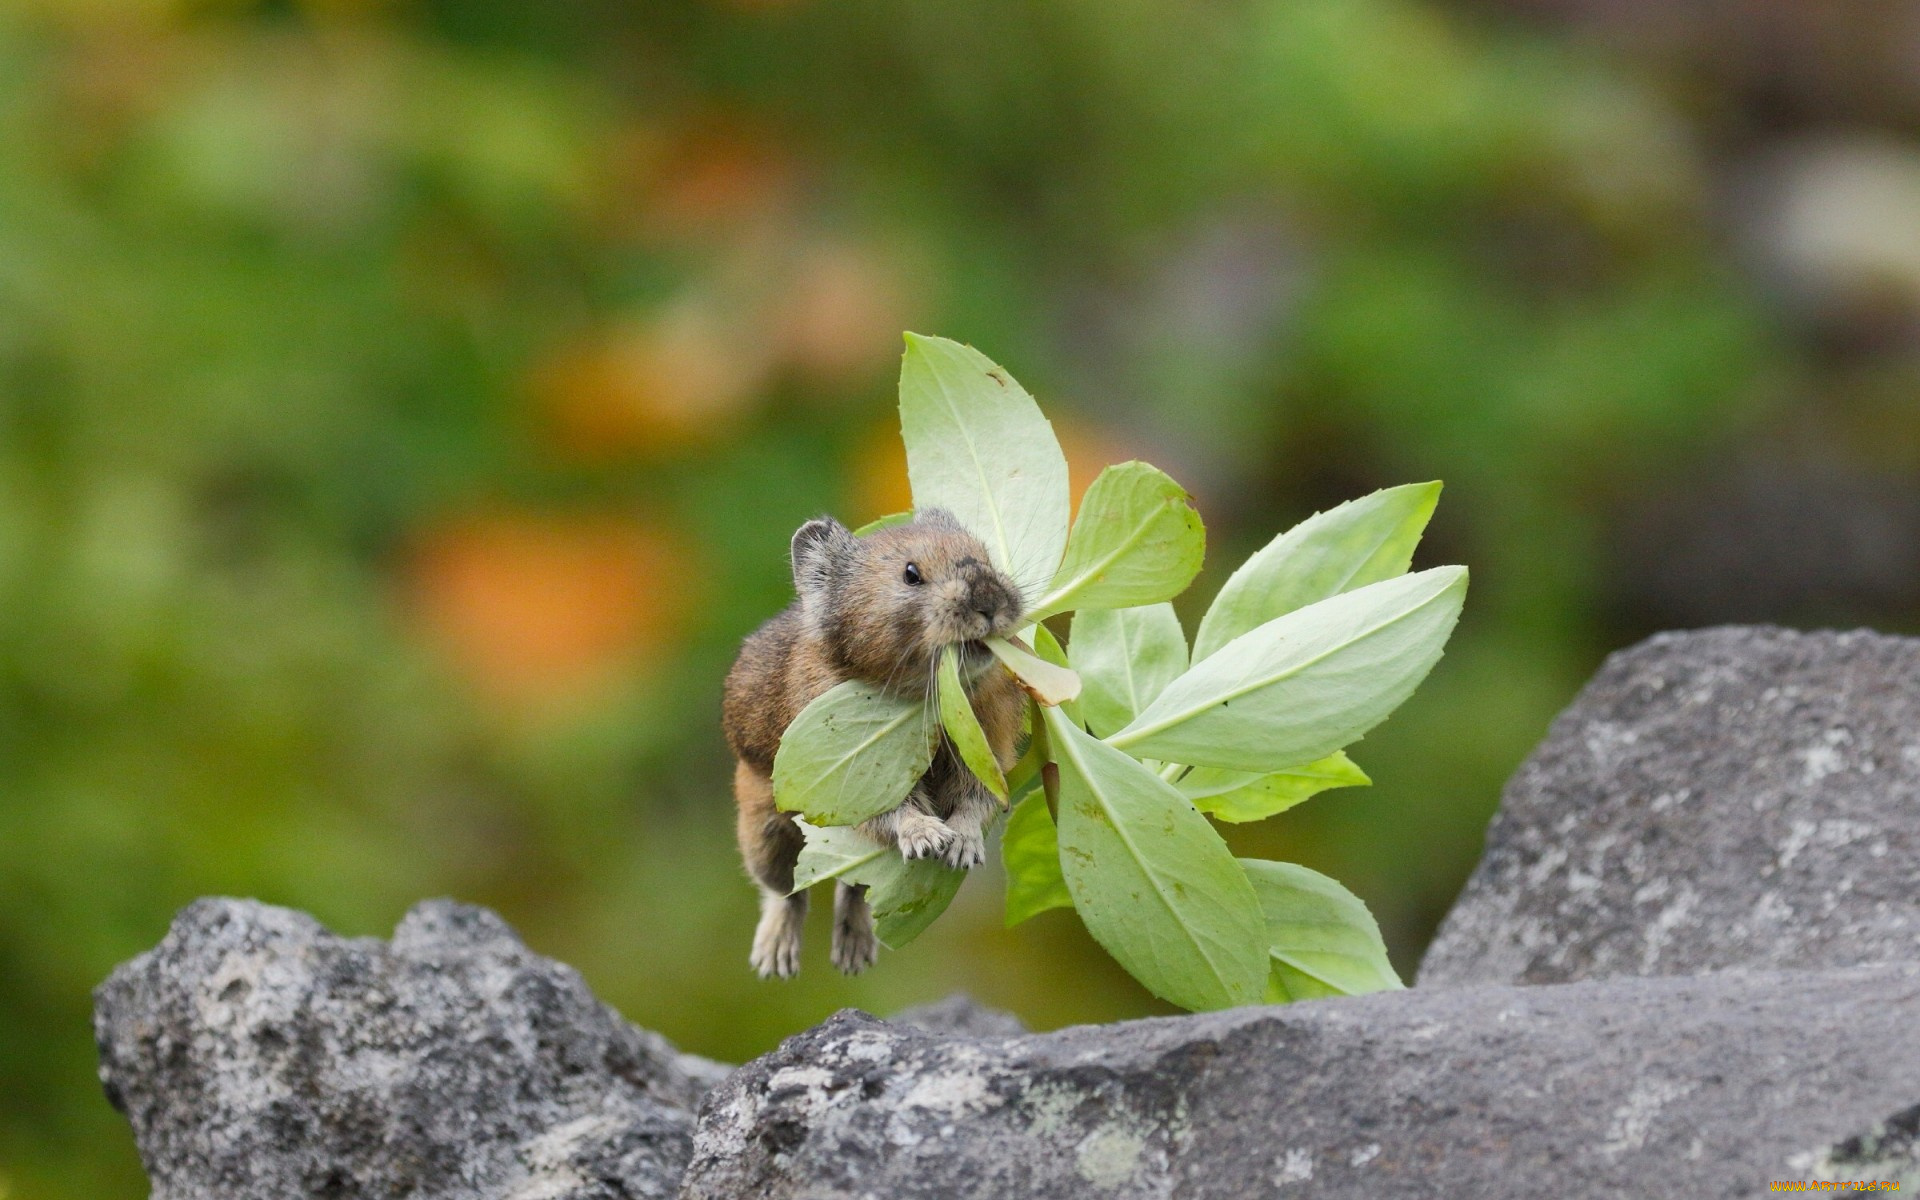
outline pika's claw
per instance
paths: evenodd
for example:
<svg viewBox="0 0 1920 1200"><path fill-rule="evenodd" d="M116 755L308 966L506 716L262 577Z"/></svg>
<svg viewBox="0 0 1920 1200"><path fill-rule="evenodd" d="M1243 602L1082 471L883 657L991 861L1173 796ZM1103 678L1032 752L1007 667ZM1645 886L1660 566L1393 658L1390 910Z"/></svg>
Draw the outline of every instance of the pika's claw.
<svg viewBox="0 0 1920 1200"><path fill-rule="evenodd" d="M843 881L836 883L831 958L835 967L845 974L854 976L875 962L879 947L865 888L848 884Z"/></svg>
<svg viewBox="0 0 1920 1200"><path fill-rule="evenodd" d="M985 858L985 836L980 830L953 829L953 838L942 856L945 864L954 869L966 870L982 864Z"/></svg>
<svg viewBox="0 0 1920 1200"><path fill-rule="evenodd" d="M940 819L924 812L903 809L898 814L896 833L897 844L903 858L911 862L923 858L944 856L955 837L954 831Z"/></svg>
<svg viewBox="0 0 1920 1200"><path fill-rule="evenodd" d="M793 978L798 972L798 946L790 939L770 945L756 945L750 956L750 965L761 980Z"/></svg>
<svg viewBox="0 0 1920 1200"><path fill-rule="evenodd" d="M834 966L846 975L857 975L877 960L879 944L869 917L857 923L837 923L834 930L831 958Z"/></svg>
<svg viewBox="0 0 1920 1200"><path fill-rule="evenodd" d="M798 972L800 965L801 935L805 912L804 900L796 904L789 898L771 894L763 902L762 912L754 937L749 962L760 978L791 978Z"/></svg>
<svg viewBox="0 0 1920 1200"><path fill-rule="evenodd" d="M784 930L770 935L757 935L750 955L750 964L761 979L779 978L784 979L793 977L799 970L800 940L796 933Z"/></svg>

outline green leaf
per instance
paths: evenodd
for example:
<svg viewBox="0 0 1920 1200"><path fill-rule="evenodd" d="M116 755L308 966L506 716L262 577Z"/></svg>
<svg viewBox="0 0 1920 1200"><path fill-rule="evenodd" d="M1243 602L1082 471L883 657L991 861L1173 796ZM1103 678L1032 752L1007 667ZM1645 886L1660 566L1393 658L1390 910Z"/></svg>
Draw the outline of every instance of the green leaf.
<svg viewBox="0 0 1920 1200"><path fill-rule="evenodd" d="M1061 868L1075 906L1091 934L1137 980L1159 997L1194 1011L1258 1002L1268 978L1265 927L1251 886L1217 832L1176 789L1135 760L1092 737L1056 708L1044 713L1060 774L1058 829Z"/></svg>
<svg viewBox="0 0 1920 1200"><path fill-rule="evenodd" d="M776 803L784 810L801 812L814 825L851 825L899 806L931 763L935 745L933 717L925 703L917 698L900 698L861 681L847 681L826 692L807 706L784 733L774 764L773 779Z"/></svg>
<svg viewBox="0 0 1920 1200"><path fill-rule="evenodd" d="M1303 1000L1324 998L1342 995L1340 991L1292 968L1275 958L1270 960L1270 973L1264 1000L1269 1004L1285 1004Z"/></svg>
<svg viewBox="0 0 1920 1200"><path fill-rule="evenodd" d="M1246 561L1227 581L1202 620L1194 638L1193 661L1202 661L1228 642L1273 619L1335 595L1404 574L1439 497L1442 484L1433 482L1384 489L1311 517L1278 537Z"/></svg>
<svg viewBox="0 0 1920 1200"><path fill-rule="evenodd" d="M1001 849L1007 880L1005 924L1010 928L1043 911L1074 905L1061 871L1056 830L1043 795L1037 790L1012 809L1002 838Z"/></svg>
<svg viewBox="0 0 1920 1200"><path fill-rule="evenodd" d="M898 950L913 941L947 909L966 877L967 871L954 869L932 858L908 862L892 851L870 873L854 880L868 885L867 899L874 918L876 935L885 946Z"/></svg>
<svg viewBox="0 0 1920 1200"><path fill-rule="evenodd" d="M960 677L957 650L948 645L941 653L938 675L938 701L942 724L950 741L969 770L1004 804L1009 796L1008 783L968 698Z"/></svg>
<svg viewBox="0 0 1920 1200"><path fill-rule="evenodd" d="M1120 609L1083 609L1074 615L1071 632L1072 661L1083 682L1081 710L1093 734L1103 737L1123 728L1188 667L1186 637L1170 602Z"/></svg>
<svg viewBox="0 0 1920 1200"><path fill-rule="evenodd" d="M824 881L856 873L890 854L899 857L895 851L852 827L819 827L800 819L795 819L805 838L803 847L796 861L792 893L798 893Z"/></svg>
<svg viewBox="0 0 1920 1200"><path fill-rule="evenodd" d="M1005 638L987 638L984 644L1021 683L1029 693L1044 706L1055 706L1077 699L1082 683L1077 674L1070 668L1046 661ZM1043 632L1045 627L1035 627Z"/></svg>
<svg viewBox="0 0 1920 1200"><path fill-rule="evenodd" d="M1036 624L1030 626L1024 638L1033 649L1034 653L1045 661L1062 668L1071 669L1070 663L1065 650L1050 629L1044 625Z"/></svg>
<svg viewBox="0 0 1920 1200"><path fill-rule="evenodd" d="M1363 902L1333 879L1299 865L1243 858L1239 861L1259 899L1274 964L1268 987L1281 991L1280 999L1301 999L1327 995L1356 995L1405 987L1391 966L1378 926Z"/></svg>
<svg viewBox="0 0 1920 1200"><path fill-rule="evenodd" d="M1026 702L1023 723L1025 730L1025 740L1020 757L1006 775L1010 794L1017 797L1024 794L1024 790L1038 781L1039 771L1043 761L1041 738L1034 736L1039 719L1037 715L1038 704L1029 697Z"/></svg>
<svg viewBox="0 0 1920 1200"><path fill-rule="evenodd" d="M1022 637L1025 641L1042 660L1066 670L1072 670L1066 651L1049 628L1043 624L1031 625ZM1082 721L1081 706L1077 695L1073 698L1062 701L1060 707L1077 722Z"/></svg>
<svg viewBox="0 0 1920 1200"><path fill-rule="evenodd" d="M1031 620L1073 609L1126 608L1169 600L1184 590L1201 568L1205 547L1204 527L1185 490L1167 475L1146 463L1135 461L1106 467L1084 495L1060 566Z"/></svg>
<svg viewBox="0 0 1920 1200"><path fill-rule="evenodd" d="M887 515L869 522L853 530L853 536L860 537L884 529L910 523L914 518L914 513L909 511Z"/></svg>
<svg viewBox="0 0 1920 1200"><path fill-rule="evenodd" d="M1342 752L1309 764L1270 773L1236 771L1202 766L1187 773L1176 785L1202 812L1231 823L1258 821L1282 813L1324 790L1369 785L1372 780Z"/></svg>
<svg viewBox="0 0 1920 1200"><path fill-rule="evenodd" d="M1139 758L1267 773L1322 758L1358 739L1402 703L1436 663L1461 611L1468 577L1464 567L1442 567L1378 583L1299 609L1239 637L1174 681L1128 726L1107 740Z"/></svg>
<svg viewBox="0 0 1920 1200"><path fill-rule="evenodd" d="M894 848L882 845L853 827L822 828L798 821L806 841L796 863L794 880L796 892L828 879L838 878L868 887L867 900L874 914L876 934L882 943L895 950L911 942L947 908L967 874L931 858L906 862Z"/></svg>
<svg viewBox="0 0 1920 1200"><path fill-rule="evenodd" d="M1066 544L1071 506L1066 461L1050 425L1028 393L1001 368L975 350L948 340L908 333L900 383L900 413L915 509L944 508L984 542L994 564L1007 573L1028 597L1037 594L1052 580Z"/></svg>

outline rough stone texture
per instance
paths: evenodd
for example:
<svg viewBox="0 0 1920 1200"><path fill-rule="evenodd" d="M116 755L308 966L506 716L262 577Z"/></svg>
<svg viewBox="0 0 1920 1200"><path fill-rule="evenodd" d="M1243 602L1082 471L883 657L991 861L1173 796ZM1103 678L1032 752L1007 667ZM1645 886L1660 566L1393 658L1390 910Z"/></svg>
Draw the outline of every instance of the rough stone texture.
<svg viewBox="0 0 1920 1200"><path fill-rule="evenodd" d="M1229 1200L1274 1196L1753 1197L1787 1174L1793 1149L1834 1143L1910 1103L1920 1080L1920 965L1883 965L1828 972L1730 973L1691 979L1618 979L1562 987L1435 988L990 1040L938 1036L845 1012L737 1072L705 1100L682 1200L1037 1200L1043 1196Z"/></svg>
<svg viewBox="0 0 1920 1200"><path fill-rule="evenodd" d="M1611 657L1507 787L1481 862L1429 951L1418 975L1421 985L1505 982L1548 983L1622 975L1690 974L1729 968L1803 968L1920 959L1920 894L1914 866L1920 847L1920 641L1866 633L1801 633L1769 628L1724 628L1659 636Z"/></svg>
<svg viewBox="0 0 1920 1200"><path fill-rule="evenodd" d="M889 1019L890 1023L908 1026L927 1032L954 1036L983 1037L1017 1036L1029 1032L1019 1018L1010 1013L980 1005L965 994L957 993L938 1002L917 1006L900 1011Z"/></svg>
<svg viewBox="0 0 1920 1200"><path fill-rule="evenodd" d="M465 1197L525 1200L622 1200L673 1195L691 1145L692 1106L725 1071L624 1022L595 998L574 970L532 954L499 918L486 910L435 900L414 908L388 942L337 937L303 914L247 901L203 900L182 911L159 946L120 967L96 992L96 1032L106 1095L130 1120L158 1200L290 1200L301 1197Z"/></svg>
<svg viewBox="0 0 1920 1200"><path fill-rule="evenodd" d="M1483 862L1421 971L1417 990L1029 1035L1014 1018L956 997L881 1020L847 1011L731 1075L619 1020L569 969L531 954L492 913L435 901L410 913L390 943L336 938L304 915L242 901L203 901L182 912L162 945L119 969L97 993L97 1024L107 1096L130 1117L159 1200L469 1200L1041 1200L1242 1200L1249 1197L1755 1195L1775 1180L1920 1181L1920 640L1728 628L1658 638L1612 658L1509 787Z"/></svg>

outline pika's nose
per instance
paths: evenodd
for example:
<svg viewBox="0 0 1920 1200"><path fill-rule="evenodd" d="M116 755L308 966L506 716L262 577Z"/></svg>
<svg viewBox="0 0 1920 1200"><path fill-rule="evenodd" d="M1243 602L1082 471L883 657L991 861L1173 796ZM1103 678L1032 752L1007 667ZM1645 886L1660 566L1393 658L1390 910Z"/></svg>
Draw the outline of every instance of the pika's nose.
<svg viewBox="0 0 1920 1200"><path fill-rule="evenodd" d="M972 613L984 621L987 630L995 629L1008 612L1009 602L1004 590L991 580L980 580L969 589L968 606Z"/></svg>
<svg viewBox="0 0 1920 1200"><path fill-rule="evenodd" d="M984 624L981 636L987 636L1009 624L1019 616L1019 601L1005 582L993 572L978 564L970 564L974 569L967 572L964 608L968 616L978 616Z"/></svg>

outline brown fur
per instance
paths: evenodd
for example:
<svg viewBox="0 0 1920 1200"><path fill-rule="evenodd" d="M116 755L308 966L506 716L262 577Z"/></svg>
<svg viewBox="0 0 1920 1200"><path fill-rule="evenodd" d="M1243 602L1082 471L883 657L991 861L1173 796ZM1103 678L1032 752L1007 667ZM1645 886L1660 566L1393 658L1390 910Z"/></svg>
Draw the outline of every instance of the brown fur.
<svg viewBox="0 0 1920 1200"><path fill-rule="evenodd" d="M737 834L748 871L763 890L763 911L752 960L763 975L787 975L797 968L798 930L806 908L806 895L790 896L794 865L804 840L792 818L773 804L772 765L785 729L808 703L840 682L855 678L908 695L926 695L942 648L962 644L969 694L993 752L1005 770L1016 761L1025 705L1024 692L976 639L1013 632L1025 608L1015 586L989 564L985 547L943 511L931 510L910 523L856 538L829 519L810 522L795 534L792 551L797 601L748 637L726 681L722 720L736 759ZM936 854L958 868L979 862L985 827L996 805L944 738L931 766L901 808L863 824L862 830L913 858ZM843 886L837 897L833 961L850 974L871 963L875 944L861 889ZM911 562L923 581L910 585L904 576Z"/></svg>

